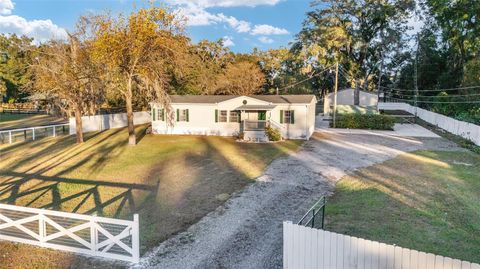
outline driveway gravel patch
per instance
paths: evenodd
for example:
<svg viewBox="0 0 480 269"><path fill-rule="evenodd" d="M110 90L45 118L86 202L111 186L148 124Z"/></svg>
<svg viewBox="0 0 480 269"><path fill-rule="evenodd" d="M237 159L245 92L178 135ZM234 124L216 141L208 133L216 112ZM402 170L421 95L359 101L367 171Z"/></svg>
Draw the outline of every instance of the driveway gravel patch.
<svg viewBox="0 0 480 269"><path fill-rule="evenodd" d="M330 128L316 133L299 151L286 157L275 160L257 180L243 190L234 194L225 204L209 214L185 231L167 240L145 255L137 267L144 268L282 268L282 222L287 220L296 221L309 209L312 204L322 196L331 194L336 182L346 174L356 169L369 166L393 158L402 153L423 149L440 150L460 150L455 144L441 138L402 137L385 134L377 135L373 132L354 134L338 132Z"/></svg>

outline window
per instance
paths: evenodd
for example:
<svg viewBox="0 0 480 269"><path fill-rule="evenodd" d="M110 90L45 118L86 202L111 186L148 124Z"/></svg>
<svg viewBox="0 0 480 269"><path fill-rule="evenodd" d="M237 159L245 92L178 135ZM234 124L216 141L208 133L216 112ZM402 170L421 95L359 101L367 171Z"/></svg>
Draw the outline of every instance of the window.
<svg viewBox="0 0 480 269"><path fill-rule="evenodd" d="M232 122L240 122L240 112L238 111L230 111L229 116L229 121Z"/></svg>
<svg viewBox="0 0 480 269"><path fill-rule="evenodd" d="M165 118L164 109L158 109L157 112L157 120L161 121L165 121Z"/></svg>
<svg viewBox="0 0 480 269"><path fill-rule="evenodd" d="M220 110L219 113L219 122L227 122L227 110Z"/></svg>
<svg viewBox="0 0 480 269"><path fill-rule="evenodd" d="M189 120L189 113L188 109L177 109L177 122L188 122Z"/></svg>
<svg viewBox="0 0 480 269"><path fill-rule="evenodd" d="M281 110L280 113L280 123L294 124L294 111L292 110Z"/></svg>

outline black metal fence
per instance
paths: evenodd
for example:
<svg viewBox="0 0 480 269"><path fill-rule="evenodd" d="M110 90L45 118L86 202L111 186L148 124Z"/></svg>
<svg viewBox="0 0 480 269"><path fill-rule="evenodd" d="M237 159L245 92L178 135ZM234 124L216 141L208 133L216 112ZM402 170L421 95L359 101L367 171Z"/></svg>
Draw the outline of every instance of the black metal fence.
<svg viewBox="0 0 480 269"><path fill-rule="evenodd" d="M325 208L326 204L326 197L323 197L315 203L312 207L300 220L297 224L300 225L315 228L324 229Z"/></svg>

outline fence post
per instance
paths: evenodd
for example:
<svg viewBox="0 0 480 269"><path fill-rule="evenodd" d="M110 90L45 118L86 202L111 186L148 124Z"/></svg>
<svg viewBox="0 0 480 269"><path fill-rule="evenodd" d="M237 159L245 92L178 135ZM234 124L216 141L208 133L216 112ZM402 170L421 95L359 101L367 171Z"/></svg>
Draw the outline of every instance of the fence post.
<svg viewBox="0 0 480 269"><path fill-rule="evenodd" d="M95 218L92 218L90 221L90 236L92 256L93 254L94 256L97 249L98 233L97 231Z"/></svg>
<svg viewBox="0 0 480 269"><path fill-rule="evenodd" d="M53 126L53 137L56 137L56 126Z"/></svg>
<svg viewBox="0 0 480 269"><path fill-rule="evenodd" d="M32 139L35 140L35 128L32 128Z"/></svg>
<svg viewBox="0 0 480 269"><path fill-rule="evenodd" d="M321 222L322 221L321 225L321 229L324 229L324 224L325 212L326 202L326 198L324 195L323 200L322 214L322 218Z"/></svg>
<svg viewBox="0 0 480 269"><path fill-rule="evenodd" d="M45 217L43 214L39 214L39 225L38 229L39 233L39 240L42 247L46 236L46 232Z"/></svg>
<svg viewBox="0 0 480 269"><path fill-rule="evenodd" d="M314 228L315 216L315 209L312 210L313 215L312 218L312 222L311 227Z"/></svg>
<svg viewBox="0 0 480 269"><path fill-rule="evenodd" d="M9 144L12 144L12 133L13 132L9 131Z"/></svg>
<svg viewBox="0 0 480 269"><path fill-rule="evenodd" d="M134 263L138 263L139 261L140 253L140 249L139 230L139 216L138 214L134 214L133 218L132 231L132 258Z"/></svg>

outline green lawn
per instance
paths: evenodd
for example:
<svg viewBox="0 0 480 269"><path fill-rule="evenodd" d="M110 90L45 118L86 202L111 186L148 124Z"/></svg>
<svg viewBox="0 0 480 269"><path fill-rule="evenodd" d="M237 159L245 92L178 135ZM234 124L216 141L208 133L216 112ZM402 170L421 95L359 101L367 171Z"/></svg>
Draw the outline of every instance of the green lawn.
<svg viewBox="0 0 480 269"><path fill-rule="evenodd" d="M288 152L296 150L302 141L289 141L273 144L252 144L238 143L232 138L218 137L145 135L136 146L127 146L127 133L125 129L116 129L94 134L90 133L86 135L86 142L80 145L74 144L74 137L49 138L23 143L0 146L0 202L25 206L47 208L65 211L131 219L133 213L138 212L140 216L141 243L142 251L156 245L170 236L183 230L219 206L234 192L242 189L261 173L270 162ZM24 264L32 264L38 267L87 266L82 259L73 255L21 245L17 248L14 244L0 243L0 248L8 259L0 259L0 268L20 266ZM146 127L136 128L140 138Z"/></svg>
<svg viewBox="0 0 480 269"><path fill-rule="evenodd" d="M67 121L61 118L56 118L49 115L35 114L20 114L0 113L0 130L7 129L12 129L37 126L45 125L54 124Z"/></svg>
<svg viewBox="0 0 480 269"><path fill-rule="evenodd" d="M326 214L326 229L333 231L432 253L479 263L480 257L480 155L470 152L450 152L420 151L409 154L405 154L381 164L362 169L342 179L337 185L334 195L328 199Z"/></svg>

